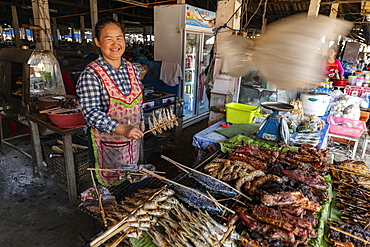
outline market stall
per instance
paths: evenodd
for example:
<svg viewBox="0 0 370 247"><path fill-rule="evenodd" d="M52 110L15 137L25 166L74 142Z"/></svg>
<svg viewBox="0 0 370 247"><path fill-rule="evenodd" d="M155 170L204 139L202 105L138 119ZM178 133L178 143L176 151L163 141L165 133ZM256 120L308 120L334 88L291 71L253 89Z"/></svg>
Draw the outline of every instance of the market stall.
<svg viewBox="0 0 370 247"><path fill-rule="evenodd" d="M363 197L356 196L361 205L354 204L350 207L360 210L353 222L340 223L341 217L345 219L350 212L343 207L343 200L350 197L353 192L345 193L348 189L342 189L337 186L346 183L347 176L337 174L353 174L366 177L367 168L359 166L361 161L349 160L341 162L335 161L335 156L326 149L336 127L340 127L341 134L345 137L348 132L345 128L353 128L357 130L357 140L365 129L342 125L332 121L333 116L326 115L331 111L332 115L339 103L333 100L323 117L308 116L294 108L291 112L281 114L287 121L290 133L288 143L265 139L257 136L264 122L235 124L223 120L194 135L193 144L197 149L199 159L192 169L183 166L180 158L176 161L163 156L163 160L185 171L173 180L168 180L160 171L141 169L134 172L142 181L137 183L129 179L126 173L122 173L122 179L130 180L118 187L113 187L101 192L101 198L111 198L99 203L99 196L94 198L91 193L86 197L93 200L81 200L80 209L96 218L103 227L103 234L97 236L89 246L100 246L108 243L116 247L120 242L124 246L142 246L146 244L156 246L318 246L367 246L367 232L357 237L353 229L359 230L366 225L366 214L361 211ZM366 184L366 178L356 178L357 184ZM299 121L292 125L292 119L296 119L300 112ZM344 193L341 199L337 200L338 193ZM343 172L343 166L349 166L354 169L348 168ZM363 187L362 192L367 194L367 189ZM359 220L363 223L351 225ZM350 113L347 108L346 115Z"/></svg>

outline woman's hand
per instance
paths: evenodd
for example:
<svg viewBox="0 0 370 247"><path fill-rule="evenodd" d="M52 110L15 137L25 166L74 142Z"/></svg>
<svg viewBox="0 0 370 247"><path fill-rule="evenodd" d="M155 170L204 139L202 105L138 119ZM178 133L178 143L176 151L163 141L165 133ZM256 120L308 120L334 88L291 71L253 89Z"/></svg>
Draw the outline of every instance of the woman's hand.
<svg viewBox="0 0 370 247"><path fill-rule="evenodd" d="M115 129L114 133L118 134L123 135L127 138L130 139L139 139L143 137L144 135L142 131L135 127L131 126L126 126L122 124L119 124L117 128Z"/></svg>

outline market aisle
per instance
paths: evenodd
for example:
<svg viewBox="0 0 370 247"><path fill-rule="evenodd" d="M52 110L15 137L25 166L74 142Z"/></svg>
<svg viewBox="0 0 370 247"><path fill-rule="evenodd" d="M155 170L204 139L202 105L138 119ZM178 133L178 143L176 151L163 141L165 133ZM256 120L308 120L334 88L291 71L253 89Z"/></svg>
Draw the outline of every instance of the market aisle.
<svg viewBox="0 0 370 247"><path fill-rule="evenodd" d="M88 242L97 234L97 227L93 218L77 208L78 202L69 202L67 193L51 180L47 178L39 178L32 176L32 160L12 148L5 146L4 155L0 155L0 195L3 201L0 205L0 243L2 247L22 246L33 247L79 247L88 246ZM191 144L193 135L207 127L207 121L204 120L185 129L179 142L175 145L171 140L165 139L160 141L150 150L146 152L146 162L157 165L157 170L166 171L168 177L173 179L178 173L177 168L160 158L162 154L167 156L185 165L192 165L194 161L194 148ZM15 145L30 153L31 147L29 137L10 141ZM4 122L4 129L9 126ZM18 130L23 134L24 129ZM5 133L8 137L11 133Z"/></svg>
<svg viewBox="0 0 370 247"><path fill-rule="evenodd" d="M86 246L84 238L89 238L94 234L93 222L92 218L77 209L77 202L73 203L69 202L67 193L49 179L43 178L37 178L32 175L32 163L30 159L12 148L5 147L5 155L0 156L0 193L3 203L0 204L0 216L1 220L0 229L0 240L1 246L27 246L48 247L53 246L57 247L62 246ZM28 139L20 139L14 142L18 147L22 146L24 150L31 149Z"/></svg>

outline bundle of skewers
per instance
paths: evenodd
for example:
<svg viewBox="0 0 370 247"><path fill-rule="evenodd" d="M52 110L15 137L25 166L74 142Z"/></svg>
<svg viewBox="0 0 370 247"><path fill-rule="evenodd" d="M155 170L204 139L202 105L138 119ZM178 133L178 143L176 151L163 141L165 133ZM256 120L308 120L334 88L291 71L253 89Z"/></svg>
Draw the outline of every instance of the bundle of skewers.
<svg viewBox="0 0 370 247"><path fill-rule="evenodd" d="M91 242L90 247L99 246L114 237L116 238L109 246L116 246L126 238L130 238L130 241L137 246L147 246L143 244L148 242L148 238L158 246L236 246L234 240L239 240L239 235L234 230L235 227L228 227L220 224L211 218L209 214L200 210L196 212L191 212L178 201L174 196L175 192L165 186L158 189L150 189L140 190L130 197L127 197L116 205L114 211L106 211L104 215L109 229Z"/></svg>
<svg viewBox="0 0 370 247"><path fill-rule="evenodd" d="M334 220L330 220L330 238L335 244L335 246L370 246L370 232L367 231L370 225L370 175L370 171L365 163L361 161L347 160L338 163L330 169L333 177L332 182L337 193L334 201L337 208L339 209L341 222Z"/></svg>
<svg viewBox="0 0 370 247"><path fill-rule="evenodd" d="M151 132L156 136L157 132L160 134L168 129L171 129L175 127L173 126L178 126L178 120L177 122L178 117L176 117L172 109L173 108L168 107L166 108L161 108L156 111L153 111L149 117L148 118L148 119L149 130L143 133L145 134Z"/></svg>
<svg viewBox="0 0 370 247"><path fill-rule="evenodd" d="M59 100L58 104L41 111L38 113L59 114L73 113L81 111L81 108L79 103L79 99L75 98L64 98L60 100Z"/></svg>

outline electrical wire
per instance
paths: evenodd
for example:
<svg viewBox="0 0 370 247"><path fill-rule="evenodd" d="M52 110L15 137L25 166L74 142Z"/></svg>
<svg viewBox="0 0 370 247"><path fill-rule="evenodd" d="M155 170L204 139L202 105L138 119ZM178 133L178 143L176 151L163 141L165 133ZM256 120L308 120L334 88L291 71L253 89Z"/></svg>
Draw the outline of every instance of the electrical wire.
<svg viewBox="0 0 370 247"><path fill-rule="evenodd" d="M256 14L260 8L262 4L262 1L264 0L260 0L260 1L257 8L248 21L245 25L244 24L243 30L247 30L246 29L253 18Z"/></svg>
<svg viewBox="0 0 370 247"><path fill-rule="evenodd" d="M267 4L268 0L265 0L264 8L262 18L262 28L264 31L266 27L266 23L264 22L266 22L265 17L267 9Z"/></svg>

